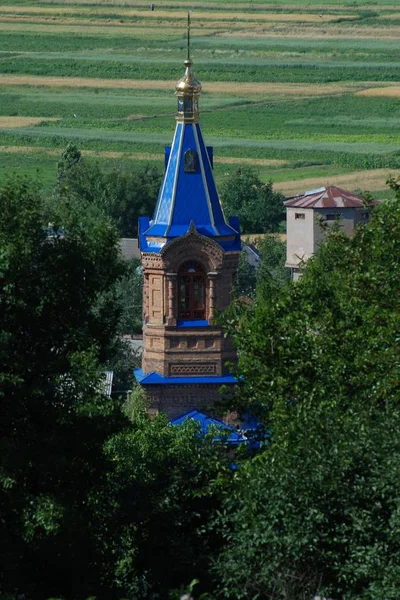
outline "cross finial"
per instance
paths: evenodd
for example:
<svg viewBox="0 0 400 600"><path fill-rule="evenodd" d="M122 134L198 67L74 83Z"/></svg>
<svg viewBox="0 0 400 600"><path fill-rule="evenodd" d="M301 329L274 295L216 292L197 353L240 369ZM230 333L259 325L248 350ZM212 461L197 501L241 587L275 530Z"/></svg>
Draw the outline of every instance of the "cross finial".
<svg viewBox="0 0 400 600"><path fill-rule="evenodd" d="M190 27L191 23L190 20L190 11L188 11L187 30L187 60L190 61Z"/></svg>

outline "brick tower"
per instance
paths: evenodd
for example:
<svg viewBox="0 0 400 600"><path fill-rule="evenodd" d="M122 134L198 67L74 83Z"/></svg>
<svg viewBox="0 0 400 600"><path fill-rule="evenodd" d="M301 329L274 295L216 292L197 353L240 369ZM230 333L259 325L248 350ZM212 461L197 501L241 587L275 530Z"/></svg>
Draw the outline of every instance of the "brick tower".
<svg viewBox="0 0 400 600"><path fill-rule="evenodd" d="M191 71L192 63L188 52L185 75L176 85L178 107L175 132L171 148L166 148L166 168L153 218L141 217L139 221L139 237L144 279L144 343L142 368L135 372L137 380L144 388L152 413L161 411L173 418L193 409L206 409L212 407L219 398L218 390L222 384L234 384L235 380L227 371L226 363L235 361L235 353L228 339L224 338L221 328L214 323L215 312L225 310L230 302L231 290L236 274L240 249L240 236L238 218L232 218L227 222L223 213L212 172L213 150L205 146L199 123L199 99L201 85Z"/></svg>

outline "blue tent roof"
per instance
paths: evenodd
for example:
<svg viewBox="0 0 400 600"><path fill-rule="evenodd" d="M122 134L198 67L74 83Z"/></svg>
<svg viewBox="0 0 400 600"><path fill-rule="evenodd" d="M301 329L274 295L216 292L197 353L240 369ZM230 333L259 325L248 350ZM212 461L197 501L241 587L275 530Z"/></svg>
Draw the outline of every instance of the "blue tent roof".
<svg viewBox="0 0 400 600"><path fill-rule="evenodd" d="M227 222L223 213L212 171L212 149L206 149L199 123L178 122L176 128L160 193L152 220L140 219L140 245L143 252L160 252L165 243L186 233L192 223L198 233L216 240L227 250L239 250L241 245L238 219L231 219ZM185 168L185 156L188 152L194 156L190 169ZM150 242L145 238L151 238ZM154 238L160 238L159 242Z"/></svg>
<svg viewBox="0 0 400 600"><path fill-rule="evenodd" d="M214 438L217 441L223 440L230 445L234 445L245 442L247 441L245 437L238 432L234 427L226 424L220 420L209 416L196 410L193 410L171 421L171 425L181 425L186 421L191 419L199 423L201 434L206 435L210 427L213 427L220 431L222 435Z"/></svg>

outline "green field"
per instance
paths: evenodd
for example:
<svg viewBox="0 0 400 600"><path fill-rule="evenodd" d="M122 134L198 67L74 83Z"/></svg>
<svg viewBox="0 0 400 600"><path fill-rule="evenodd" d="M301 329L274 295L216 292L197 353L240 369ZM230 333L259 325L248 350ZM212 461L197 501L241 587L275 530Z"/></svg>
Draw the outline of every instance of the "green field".
<svg viewBox="0 0 400 600"><path fill-rule="evenodd" d="M192 51L196 74L203 84L201 103L203 132L208 143L215 145L215 171L218 181L228 176L241 163L256 164L263 179L271 179L283 192L303 191L303 184L319 186L336 178L345 186L384 193L386 177L400 169L400 47L398 43L400 7L383 1L363 2L319 1L315 7L302 0L273 3L198 0L189 6L192 10ZM182 75L185 52L185 24L187 5L177 1L156 3L156 11L121 0L80 0L27 2L22 0L0 5L0 29L2 40L0 56L0 174L11 171L35 174L38 170L46 188L53 186L57 157L69 141L74 140L89 160L100 160L106 169L122 162L128 169L145 160L163 166L163 147L171 141L174 127L174 82ZM35 118L34 122L23 121L27 117Z"/></svg>

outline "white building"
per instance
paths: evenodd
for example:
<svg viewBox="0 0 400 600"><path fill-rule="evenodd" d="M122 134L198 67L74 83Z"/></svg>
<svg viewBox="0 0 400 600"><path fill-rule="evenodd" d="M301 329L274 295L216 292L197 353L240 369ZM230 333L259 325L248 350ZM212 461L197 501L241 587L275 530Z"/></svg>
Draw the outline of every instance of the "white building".
<svg viewBox="0 0 400 600"><path fill-rule="evenodd" d="M299 279L304 263L317 251L323 240L328 227L333 223L339 221L342 229L351 237L357 224L367 222L369 214L369 208L362 197L334 186L309 191L304 194L291 198L284 203L287 211L287 252L286 267L290 268L293 280Z"/></svg>

